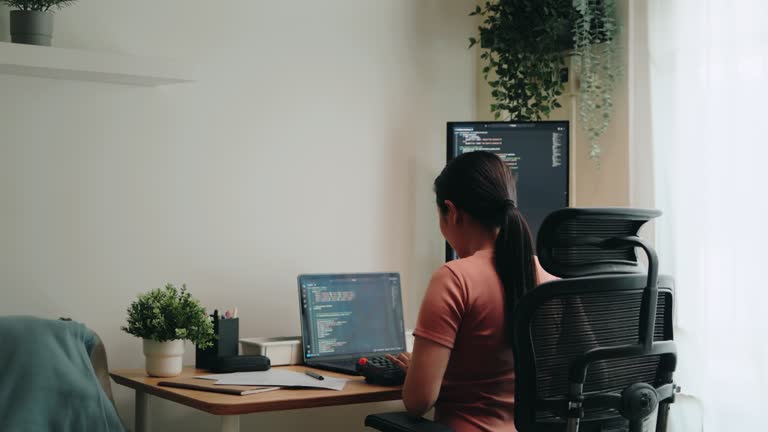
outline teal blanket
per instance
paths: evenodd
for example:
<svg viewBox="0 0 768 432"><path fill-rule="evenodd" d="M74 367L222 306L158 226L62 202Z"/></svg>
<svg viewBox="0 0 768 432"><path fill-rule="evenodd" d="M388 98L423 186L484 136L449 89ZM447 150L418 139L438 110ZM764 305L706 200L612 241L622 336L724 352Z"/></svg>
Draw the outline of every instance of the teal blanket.
<svg viewBox="0 0 768 432"><path fill-rule="evenodd" d="M31 317L8 316L0 318L0 431L57 431L65 432L102 431L106 432L125 431L114 407L99 384L89 357L98 340L97 335L82 324L72 321L46 320Z"/></svg>

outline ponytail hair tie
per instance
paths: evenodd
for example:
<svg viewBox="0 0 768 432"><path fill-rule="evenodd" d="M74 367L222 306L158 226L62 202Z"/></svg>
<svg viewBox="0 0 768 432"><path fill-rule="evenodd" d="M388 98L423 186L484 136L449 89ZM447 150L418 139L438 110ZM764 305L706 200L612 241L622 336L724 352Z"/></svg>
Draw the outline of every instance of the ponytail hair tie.
<svg viewBox="0 0 768 432"><path fill-rule="evenodd" d="M501 214L506 215L511 209L515 209L516 207L515 201L511 199L504 199L496 202L494 208Z"/></svg>

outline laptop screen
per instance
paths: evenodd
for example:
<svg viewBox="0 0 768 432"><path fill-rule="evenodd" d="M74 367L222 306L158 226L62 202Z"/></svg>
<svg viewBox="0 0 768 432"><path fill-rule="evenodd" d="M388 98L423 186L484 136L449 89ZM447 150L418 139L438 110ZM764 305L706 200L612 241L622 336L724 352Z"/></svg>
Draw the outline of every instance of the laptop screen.
<svg viewBox="0 0 768 432"><path fill-rule="evenodd" d="M346 355L397 352L405 351L405 344L400 281L399 273L368 273L362 274L299 275L303 345L305 359L319 359Z"/></svg>

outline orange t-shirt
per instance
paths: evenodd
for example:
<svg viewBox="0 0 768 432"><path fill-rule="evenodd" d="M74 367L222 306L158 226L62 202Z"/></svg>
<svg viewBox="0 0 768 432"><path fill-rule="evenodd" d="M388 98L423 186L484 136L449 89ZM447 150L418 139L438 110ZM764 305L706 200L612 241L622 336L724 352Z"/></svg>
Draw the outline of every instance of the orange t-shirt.
<svg viewBox="0 0 768 432"><path fill-rule="evenodd" d="M514 431L513 407L514 403L514 372L512 350L506 341L504 327L504 290L493 263L493 250L482 250L469 257L449 262L434 272L420 309L414 335L435 342L452 350L435 408L435 420L453 428L456 432L477 431ZM555 278L542 270L537 261L537 281L541 283Z"/></svg>

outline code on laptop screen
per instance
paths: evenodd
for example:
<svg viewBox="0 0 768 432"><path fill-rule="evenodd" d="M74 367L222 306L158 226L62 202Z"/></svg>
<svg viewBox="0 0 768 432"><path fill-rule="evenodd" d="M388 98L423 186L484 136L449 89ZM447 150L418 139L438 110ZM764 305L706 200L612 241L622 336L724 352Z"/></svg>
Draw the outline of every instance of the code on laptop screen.
<svg viewBox="0 0 768 432"><path fill-rule="evenodd" d="M305 358L328 357L349 354L405 351L404 331L400 279L398 273L381 273L377 274L310 275L299 276L299 281Z"/></svg>

